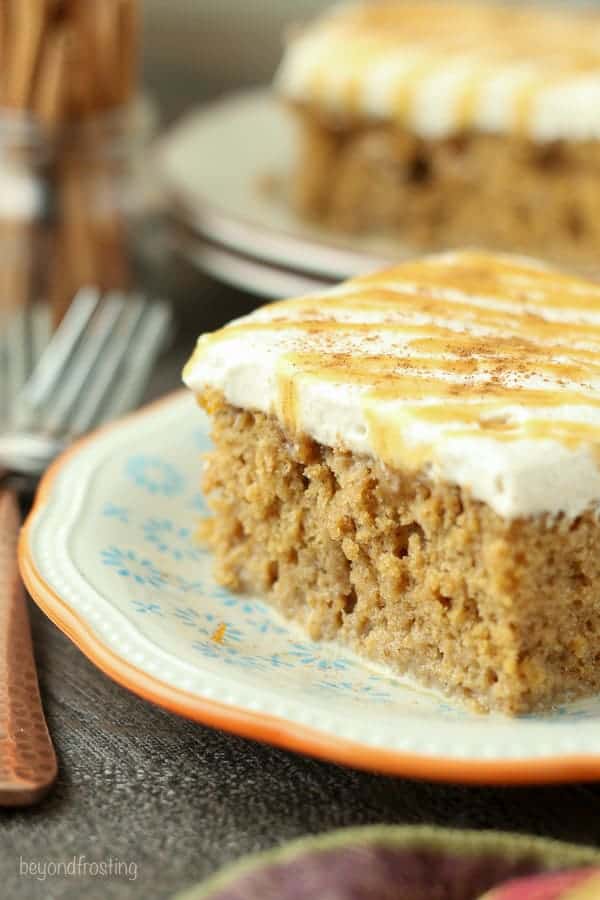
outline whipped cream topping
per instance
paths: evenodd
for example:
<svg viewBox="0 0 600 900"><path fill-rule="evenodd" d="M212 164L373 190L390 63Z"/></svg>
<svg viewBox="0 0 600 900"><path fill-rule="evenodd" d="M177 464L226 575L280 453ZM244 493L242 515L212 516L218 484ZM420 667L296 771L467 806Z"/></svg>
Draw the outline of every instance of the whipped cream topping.
<svg viewBox="0 0 600 900"><path fill-rule="evenodd" d="M202 336L184 372L185 384L198 393L208 387L221 391L230 404L274 415L291 434L302 432L327 445L369 455L394 468L416 471L460 485L506 518L551 513L573 517L600 501L600 287L526 259L465 251L438 255L352 280L325 293L270 304L212 334Z"/></svg>
<svg viewBox="0 0 600 900"><path fill-rule="evenodd" d="M420 3L375 2L337 7L291 39L276 77L276 86L285 97L335 115L391 120L426 138L439 138L467 129L496 133L516 133L541 142L558 139L584 140L600 138L600 15L591 11L523 9L484 3L444 3L427 1Z"/></svg>

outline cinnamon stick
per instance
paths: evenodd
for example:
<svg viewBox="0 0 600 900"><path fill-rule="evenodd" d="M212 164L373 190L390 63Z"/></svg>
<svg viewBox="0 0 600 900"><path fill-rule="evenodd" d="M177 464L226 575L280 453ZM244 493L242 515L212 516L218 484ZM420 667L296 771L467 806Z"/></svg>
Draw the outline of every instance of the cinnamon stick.
<svg viewBox="0 0 600 900"><path fill-rule="evenodd" d="M64 115L65 85L67 73L67 49L68 35L64 28L60 27L56 29L50 34L45 42L39 68L39 73L32 96L32 107L37 119L49 128L55 127L62 119Z"/></svg>
<svg viewBox="0 0 600 900"><path fill-rule="evenodd" d="M134 96L137 77L138 46L140 30L139 7L136 0L118 0L119 10L119 22L118 33L120 37L120 71L116 83L119 87L117 102L120 105L127 103Z"/></svg>
<svg viewBox="0 0 600 900"><path fill-rule="evenodd" d="M5 90L3 101L5 106L22 109L27 108L32 94L34 75L41 48L46 20L47 5L45 0L6 0L10 33L5 35L5 47L8 52L8 59L5 71Z"/></svg>

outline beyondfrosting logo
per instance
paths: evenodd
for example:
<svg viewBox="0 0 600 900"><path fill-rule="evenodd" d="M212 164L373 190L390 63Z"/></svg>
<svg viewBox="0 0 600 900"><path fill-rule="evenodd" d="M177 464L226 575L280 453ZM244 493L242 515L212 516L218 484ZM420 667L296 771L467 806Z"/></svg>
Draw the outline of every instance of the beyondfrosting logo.
<svg viewBox="0 0 600 900"><path fill-rule="evenodd" d="M19 876L24 877L34 878L42 882L50 878L62 877L83 878L98 878L102 879L117 878L135 881L138 876L138 864L133 861L126 861L112 857L100 860L88 860L85 854L62 860L34 859L25 859L20 855L19 860Z"/></svg>

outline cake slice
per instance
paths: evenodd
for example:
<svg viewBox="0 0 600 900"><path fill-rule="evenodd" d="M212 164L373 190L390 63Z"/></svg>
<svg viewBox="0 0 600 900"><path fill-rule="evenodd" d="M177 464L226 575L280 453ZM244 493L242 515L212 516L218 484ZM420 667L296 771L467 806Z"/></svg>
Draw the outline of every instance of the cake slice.
<svg viewBox="0 0 600 900"><path fill-rule="evenodd" d="M257 592L316 639L335 639L368 658L487 709L519 714L598 690L600 679L600 287L523 258L464 252L434 256L350 281L323 294L270 304L200 339L183 377L213 420L214 449L207 460L203 486L214 514L204 528L215 554L217 579L231 590Z"/></svg>
<svg viewBox="0 0 600 900"><path fill-rule="evenodd" d="M401 244L432 250L475 244L497 250L526 252L577 264L583 269L596 267L600 245L600 70L600 15L597 10L557 9L487 3L409 2L371 2L341 5L292 35L276 78L276 92L293 109L300 124L300 145L293 180L293 202L302 215L346 231L396 233Z"/></svg>

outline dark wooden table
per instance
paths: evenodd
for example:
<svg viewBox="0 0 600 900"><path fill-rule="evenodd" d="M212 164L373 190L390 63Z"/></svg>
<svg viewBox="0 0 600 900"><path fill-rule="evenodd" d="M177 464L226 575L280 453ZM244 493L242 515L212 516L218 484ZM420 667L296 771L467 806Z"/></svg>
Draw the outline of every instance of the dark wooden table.
<svg viewBox="0 0 600 900"><path fill-rule="evenodd" d="M166 898L245 853L269 847L298 836L363 823L434 823L448 826L515 830L600 845L600 786L580 785L539 788L482 788L439 785L361 773L247 741L175 717L126 692L98 671L39 611L32 607L35 644L44 702L60 761L59 781L49 798L36 809L0 812L0 898ZM179 324L178 339L156 374L149 395L156 396L178 386L180 369L199 330L213 327L253 307L255 299L207 281L178 264L175 290ZM31 874L32 865L66 863L82 857L85 863L120 861L134 877L48 877L43 882Z"/></svg>

